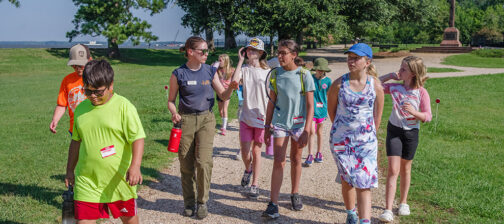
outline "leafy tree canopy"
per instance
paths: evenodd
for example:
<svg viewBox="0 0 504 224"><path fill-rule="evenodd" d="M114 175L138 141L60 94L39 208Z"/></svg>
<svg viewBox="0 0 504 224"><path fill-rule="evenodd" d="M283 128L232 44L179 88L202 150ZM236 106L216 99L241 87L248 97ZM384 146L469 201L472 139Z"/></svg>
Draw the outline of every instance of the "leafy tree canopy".
<svg viewBox="0 0 504 224"><path fill-rule="evenodd" d="M19 7L20 5L20 4L19 0L8 0L8 2L9 2L15 6L15 7ZM0 0L0 4L2 1L4 0Z"/></svg>
<svg viewBox="0 0 504 224"><path fill-rule="evenodd" d="M167 1L163 0L109 0L105 1L99 0L72 0L78 9L73 21L74 29L65 35L70 41L79 35L88 35L95 36L104 35L108 40L109 46L109 57L119 57L118 45L130 39L134 45L139 44L142 39L147 42L154 41L159 38L147 30L152 26L150 24L133 15L132 9L142 9L150 11L151 15L161 12L167 6Z"/></svg>

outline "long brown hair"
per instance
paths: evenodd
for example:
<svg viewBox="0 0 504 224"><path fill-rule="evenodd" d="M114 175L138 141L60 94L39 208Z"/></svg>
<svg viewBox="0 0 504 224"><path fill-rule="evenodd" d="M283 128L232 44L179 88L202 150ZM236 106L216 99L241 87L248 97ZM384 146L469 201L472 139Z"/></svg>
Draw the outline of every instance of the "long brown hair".
<svg viewBox="0 0 504 224"><path fill-rule="evenodd" d="M194 50L200 43L205 42L206 44L206 42L203 38L196 36L190 36L186 41L184 46L179 48L180 53L181 52L185 52L185 57L187 58L188 56L187 51L188 49L192 49Z"/></svg>

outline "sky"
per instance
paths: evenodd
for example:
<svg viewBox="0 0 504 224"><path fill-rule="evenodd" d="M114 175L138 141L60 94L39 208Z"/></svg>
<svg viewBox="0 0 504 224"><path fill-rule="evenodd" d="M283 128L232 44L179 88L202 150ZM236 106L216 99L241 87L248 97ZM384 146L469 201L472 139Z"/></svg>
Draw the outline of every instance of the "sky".
<svg viewBox="0 0 504 224"><path fill-rule="evenodd" d="M20 7L17 8L5 0L0 3L0 41L69 41L66 37L66 32L70 31L74 28L72 21L77 10L77 8L71 0L20 0ZM177 31L179 32L176 38L177 41L185 41L191 34L190 28L184 28L181 24L181 18L185 14L183 10L171 2L168 7L160 13L151 17L148 12L140 11L135 11L134 15L146 21L152 25L150 30L155 35L159 37L158 41L174 41ZM79 36L73 40L77 41L107 41L104 37ZM224 38L216 33L216 38Z"/></svg>

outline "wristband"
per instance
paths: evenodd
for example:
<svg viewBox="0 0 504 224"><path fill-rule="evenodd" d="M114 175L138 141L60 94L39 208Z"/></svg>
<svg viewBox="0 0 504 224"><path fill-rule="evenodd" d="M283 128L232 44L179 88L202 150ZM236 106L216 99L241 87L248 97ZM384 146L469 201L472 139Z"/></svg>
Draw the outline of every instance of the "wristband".
<svg viewBox="0 0 504 224"><path fill-rule="evenodd" d="M272 128L272 126L270 125L264 125L264 128Z"/></svg>

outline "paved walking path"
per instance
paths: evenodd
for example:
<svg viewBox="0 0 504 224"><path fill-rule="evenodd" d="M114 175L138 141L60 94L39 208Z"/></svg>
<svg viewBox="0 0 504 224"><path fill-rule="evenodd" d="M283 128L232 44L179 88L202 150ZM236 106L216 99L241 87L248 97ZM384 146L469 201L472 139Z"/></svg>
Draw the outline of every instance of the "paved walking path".
<svg viewBox="0 0 504 224"><path fill-rule="evenodd" d="M210 214L205 220L199 220L182 216L183 203L178 159L175 159L171 167L162 171L158 180L148 186L143 187L139 192L138 205L139 209L138 213L142 223L261 223L267 221L260 217L269 200L270 178L273 159L265 157L263 152L261 173L259 184L261 195L258 200L250 200L243 196L240 182L244 169L243 162L232 159L239 149L238 123L235 119L229 125L227 136L216 135L214 142L214 164L210 197L208 204ZM322 152L324 156L324 164L315 164L309 168L303 168L300 190L305 207L304 211L296 212L290 209L290 164L288 158L280 197L280 218L274 222L281 223L344 223L346 215L341 193L341 186L334 181L337 169L329 150L328 138L330 126L330 122L326 121L323 125L324 137L324 146ZM308 57L325 57L329 60L332 71L328 76L333 80L347 72L346 58L343 52L342 46L331 46L326 48L308 51ZM414 54L424 58L427 66L456 68L465 72L428 74L432 77L439 77L472 75L494 73L504 73L504 69L488 69L470 68L441 65L441 59L447 55L439 54ZM377 218L384 207L385 183L382 172L380 172L380 184L378 189L372 190L373 199L372 204L372 223L378 223ZM388 59L375 59L374 62L380 74L384 74L398 70L402 58L390 58ZM120 223L117 219L104 222ZM305 148L303 156L303 162L307 152ZM411 212L416 212L414 207Z"/></svg>

